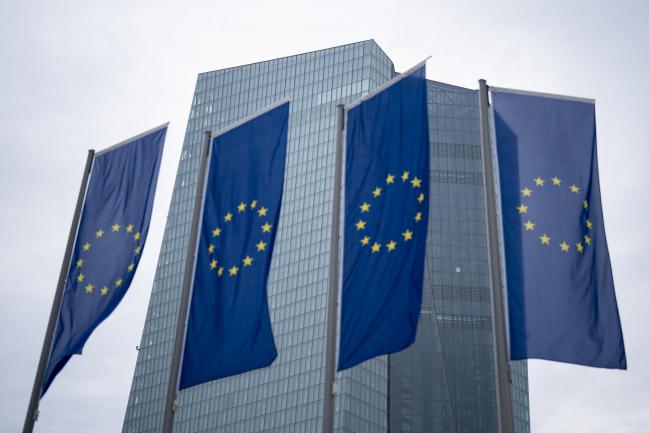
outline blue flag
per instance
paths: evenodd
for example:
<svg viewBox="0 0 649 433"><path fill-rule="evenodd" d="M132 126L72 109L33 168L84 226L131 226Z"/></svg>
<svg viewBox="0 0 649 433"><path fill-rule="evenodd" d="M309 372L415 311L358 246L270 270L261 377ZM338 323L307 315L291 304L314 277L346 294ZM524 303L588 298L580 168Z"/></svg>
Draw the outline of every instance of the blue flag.
<svg viewBox="0 0 649 433"><path fill-rule="evenodd" d="M396 78L394 83L348 110L347 119L344 238L341 325L338 370L347 369L376 356L401 350L412 344L415 338L421 303L429 202L429 148L426 95L425 64Z"/></svg>
<svg viewBox="0 0 649 433"><path fill-rule="evenodd" d="M626 359L603 220L599 184L596 141L595 111L594 102L515 93L504 91L492 91L495 128L499 163L507 277L511 355L511 359L539 358L598 367L626 369Z"/></svg>
<svg viewBox="0 0 649 433"><path fill-rule="evenodd" d="M277 356L271 325L267 300L267 283L279 217L283 188L290 103L286 102L212 138L203 214L199 236L199 242L179 386L181 390L195 385L270 365Z"/></svg>
<svg viewBox="0 0 649 433"><path fill-rule="evenodd" d="M127 291L139 262L148 231L162 152L167 129L165 125L107 150L96 154L93 161L79 226L73 250L52 347L44 379L41 396L45 393L56 376L74 354L81 354L83 346L96 327L112 313Z"/></svg>

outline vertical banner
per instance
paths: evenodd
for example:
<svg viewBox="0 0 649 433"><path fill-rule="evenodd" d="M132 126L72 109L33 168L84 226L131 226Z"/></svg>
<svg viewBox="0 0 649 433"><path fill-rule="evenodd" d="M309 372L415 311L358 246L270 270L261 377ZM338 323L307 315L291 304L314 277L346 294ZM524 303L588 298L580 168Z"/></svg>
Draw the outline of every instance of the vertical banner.
<svg viewBox="0 0 649 433"><path fill-rule="evenodd" d="M270 365L277 355L272 332L267 300L267 283L280 211L284 178L289 114L289 103L285 102L259 114L241 124L213 136L202 221L199 232L199 242L179 385L180 390L202 383Z"/></svg>
<svg viewBox="0 0 649 433"><path fill-rule="evenodd" d="M429 149L425 70L425 63L398 77L385 88L348 108L346 132L345 200L343 270L340 345L338 370L347 369L376 356L401 350L411 345L415 338L421 302L429 203Z"/></svg>
<svg viewBox="0 0 649 433"><path fill-rule="evenodd" d="M56 376L74 354L80 354L84 345L96 327L112 313L127 292L138 265L148 232L160 164L167 127L164 125L95 155L80 222L75 242L51 350L44 378L41 396L45 393Z"/></svg>
<svg viewBox="0 0 649 433"><path fill-rule="evenodd" d="M508 293L511 359L539 358L597 367L626 369L626 359L603 220L599 183L594 102L492 89L492 96L500 178Z"/></svg>

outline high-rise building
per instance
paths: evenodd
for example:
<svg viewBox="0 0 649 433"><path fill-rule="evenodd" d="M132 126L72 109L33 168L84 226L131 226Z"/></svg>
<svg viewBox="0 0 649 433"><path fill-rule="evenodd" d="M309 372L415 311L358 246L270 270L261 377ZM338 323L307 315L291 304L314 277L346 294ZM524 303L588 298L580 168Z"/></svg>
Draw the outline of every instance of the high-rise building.
<svg viewBox="0 0 649 433"><path fill-rule="evenodd" d="M160 431L191 221L201 142L205 130L218 130L281 99L291 98L285 190L268 288L271 317L279 356L271 367L200 385L180 392L174 432L232 432L319 433L321 426L324 373L325 325L334 162L336 105L353 101L395 76L393 63L375 42L371 40L237 67L202 73L198 77L123 427L123 433ZM498 425L481 156L480 152L477 92L430 81L427 86L431 151L431 208L422 312L416 344L403 352L374 359L339 374L336 386L336 431L340 433L498 432ZM526 363L514 365L513 395L516 433L529 432Z"/></svg>

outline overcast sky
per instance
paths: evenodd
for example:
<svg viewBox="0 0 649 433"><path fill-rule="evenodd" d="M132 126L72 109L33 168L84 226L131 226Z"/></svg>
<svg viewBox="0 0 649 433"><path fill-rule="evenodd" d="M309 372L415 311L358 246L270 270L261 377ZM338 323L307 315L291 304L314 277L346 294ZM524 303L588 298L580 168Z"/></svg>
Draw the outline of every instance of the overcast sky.
<svg viewBox="0 0 649 433"><path fill-rule="evenodd" d="M0 0L0 295L0 432L20 431L23 422L88 147L100 149L169 120L170 124L148 242L133 284L117 311L93 334L82 355L74 358L58 377L43 400L36 432L111 433L121 429L140 339L196 77L199 72L228 67L374 38L402 71L429 55L427 78L476 89L479 77L493 85L596 98L600 173L606 226L630 370L610 371L532 360L529 368L532 432L537 433L649 433L648 261L649 159L649 1L514 0L510 1L381 1L159 1L64 1Z"/></svg>

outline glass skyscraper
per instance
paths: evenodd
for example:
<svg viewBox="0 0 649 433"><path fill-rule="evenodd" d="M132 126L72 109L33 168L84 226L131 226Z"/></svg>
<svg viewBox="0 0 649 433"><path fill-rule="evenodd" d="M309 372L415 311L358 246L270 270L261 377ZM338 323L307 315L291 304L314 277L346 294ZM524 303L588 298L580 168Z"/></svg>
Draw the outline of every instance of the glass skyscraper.
<svg viewBox="0 0 649 433"><path fill-rule="evenodd" d="M198 76L123 427L123 433L160 431L189 234L203 131L218 130L283 98L291 98L286 175L282 208L268 286L269 303L279 357L271 367L200 385L180 392L175 420L174 432L229 432L320 433L324 375L325 325L334 162L336 105L353 101L395 76L393 63L373 40L205 73ZM336 431L359 433L497 432L498 427L481 159L479 136L477 92L430 81L427 85L431 150L431 208L421 320L416 343L406 351L372 360L338 375L336 390ZM529 432L526 363L514 365L513 393L516 433Z"/></svg>

